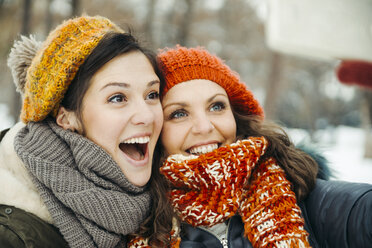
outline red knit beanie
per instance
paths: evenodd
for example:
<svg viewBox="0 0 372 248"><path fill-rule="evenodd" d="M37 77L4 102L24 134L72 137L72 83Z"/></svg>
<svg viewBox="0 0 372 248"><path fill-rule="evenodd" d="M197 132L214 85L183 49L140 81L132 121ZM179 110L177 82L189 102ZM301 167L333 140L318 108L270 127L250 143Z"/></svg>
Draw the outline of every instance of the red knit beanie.
<svg viewBox="0 0 372 248"><path fill-rule="evenodd" d="M178 84L187 81L197 79L203 79L212 81L224 88L229 98L232 108L239 113L245 115L256 115L264 117L264 113L262 108L259 103L255 98L253 94L239 78L238 74L230 69L220 58L211 54L204 49L199 47L195 48L188 48L177 46L173 49L165 49L158 54L158 61L165 78L165 86L161 93L164 97L169 89Z"/></svg>

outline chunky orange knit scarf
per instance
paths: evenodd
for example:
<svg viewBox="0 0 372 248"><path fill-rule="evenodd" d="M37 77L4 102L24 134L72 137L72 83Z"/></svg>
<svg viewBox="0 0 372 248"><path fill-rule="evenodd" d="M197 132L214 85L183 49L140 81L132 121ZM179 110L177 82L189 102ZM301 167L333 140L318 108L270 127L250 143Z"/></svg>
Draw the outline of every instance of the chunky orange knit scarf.
<svg viewBox="0 0 372 248"><path fill-rule="evenodd" d="M285 177L285 173L277 164L273 158L266 159L257 165L260 158L265 152L267 144L266 139L260 137L247 139L217 149L211 152L198 156L185 157L181 155L170 156L162 166L161 171L171 183L172 187L170 198L182 221L195 226L211 226L225 221L237 213L241 216L244 224L244 233L254 247L310 247L307 239L308 235L303 226L305 222L302 218L300 209L296 203L296 198L290 183ZM132 247L147 247L146 243L138 239L131 243ZM173 246L178 247L179 239Z"/></svg>

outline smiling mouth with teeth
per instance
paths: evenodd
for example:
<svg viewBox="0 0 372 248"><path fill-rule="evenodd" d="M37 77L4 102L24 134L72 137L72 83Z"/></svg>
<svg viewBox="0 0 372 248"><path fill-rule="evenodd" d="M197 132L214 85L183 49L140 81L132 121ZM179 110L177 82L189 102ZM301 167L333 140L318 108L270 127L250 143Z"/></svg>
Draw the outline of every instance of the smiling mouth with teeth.
<svg viewBox="0 0 372 248"><path fill-rule="evenodd" d="M149 140L150 142L150 136L146 136L144 137L130 138L119 144L119 148L129 157L134 160L135 160L139 161L144 159L147 152L148 146Z"/></svg>
<svg viewBox="0 0 372 248"><path fill-rule="evenodd" d="M216 149L218 148L218 144L216 143L213 144L203 145L195 147L190 148L187 152L194 155L199 155L211 152Z"/></svg>

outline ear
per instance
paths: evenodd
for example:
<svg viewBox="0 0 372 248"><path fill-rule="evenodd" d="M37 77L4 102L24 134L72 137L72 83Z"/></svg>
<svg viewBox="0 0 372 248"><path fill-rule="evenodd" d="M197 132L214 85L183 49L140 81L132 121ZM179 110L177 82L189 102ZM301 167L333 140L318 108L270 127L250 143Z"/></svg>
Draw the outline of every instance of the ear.
<svg viewBox="0 0 372 248"><path fill-rule="evenodd" d="M80 128L79 121L76 115L73 111L69 111L65 109L65 108L61 106L58 111L58 113L56 117L56 123L61 127L66 130L77 131L79 132Z"/></svg>

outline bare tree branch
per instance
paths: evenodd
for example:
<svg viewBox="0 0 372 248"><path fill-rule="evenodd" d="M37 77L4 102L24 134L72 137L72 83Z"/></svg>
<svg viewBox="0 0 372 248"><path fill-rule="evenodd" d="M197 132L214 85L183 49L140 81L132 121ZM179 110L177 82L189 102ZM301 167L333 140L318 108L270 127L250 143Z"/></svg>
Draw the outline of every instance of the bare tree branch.
<svg viewBox="0 0 372 248"><path fill-rule="evenodd" d="M280 81L281 71L281 57L278 53L272 52L269 64L269 73L266 84L266 91L265 89L266 94L264 104L265 111L265 115L270 119L274 118L276 111L278 98L279 94L281 79Z"/></svg>
<svg viewBox="0 0 372 248"><path fill-rule="evenodd" d="M75 17L80 15L81 9L80 11L81 7L80 9L81 1L79 0L72 0L71 5L72 3L72 10L71 17Z"/></svg>
<svg viewBox="0 0 372 248"><path fill-rule="evenodd" d="M190 29L192 23L194 8L195 1L193 0L185 0L186 6L186 10L183 18L182 19L181 24L180 26L177 40L180 45L182 45L187 46L189 37Z"/></svg>
<svg viewBox="0 0 372 248"><path fill-rule="evenodd" d="M152 44L154 43L153 34L153 25L152 25L154 20L155 8L156 0L148 0L147 9L148 9L147 16L144 26L144 31L148 43Z"/></svg>

